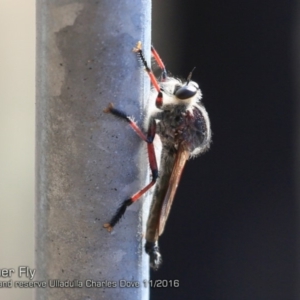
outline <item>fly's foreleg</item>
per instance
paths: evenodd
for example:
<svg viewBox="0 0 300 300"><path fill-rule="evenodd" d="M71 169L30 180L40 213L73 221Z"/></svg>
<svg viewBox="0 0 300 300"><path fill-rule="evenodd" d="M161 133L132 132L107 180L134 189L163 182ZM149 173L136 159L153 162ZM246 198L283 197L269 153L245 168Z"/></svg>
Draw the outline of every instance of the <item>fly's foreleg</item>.
<svg viewBox="0 0 300 300"><path fill-rule="evenodd" d="M132 128L140 137L142 139L147 143L147 147L150 167L152 174L152 179L150 183L133 195L128 199L126 199L118 209L110 221L110 222L103 225L110 232L113 228L119 221L124 214L128 206L129 206L136 201L154 185L157 179L158 175L157 163L155 153L153 142L156 130L156 123L154 119L151 120L149 126L148 131L146 136L135 122L130 119L125 113L119 110L114 108L111 103L103 112L111 113L117 117L127 121Z"/></svg>
<svg viewBox="0 0 300 300"><path fill-rule="evenodd" d="M145 69L150 79L152 84L157 91L158 93L155 104L160 109L163 105L163 95L160 86L151 69L148 65L146 60L143 54L141 41L140 43L139 41L136 46L136 47L133 48L133 50L138 56L142 62ZM152 54L161 68L163 73L163 79L167 78L166 77L166 70L164 65L161 59L156 51L152 45L151 50Z"/></svg>
<svg viewBox="0 0 300 300"><path fill-rule="evenodd" d="M167 76L167 74L165 66L163 62L158 53L152 45L151 47L151 51L152 55L162 71L162 79L165 80Z"/></svg>

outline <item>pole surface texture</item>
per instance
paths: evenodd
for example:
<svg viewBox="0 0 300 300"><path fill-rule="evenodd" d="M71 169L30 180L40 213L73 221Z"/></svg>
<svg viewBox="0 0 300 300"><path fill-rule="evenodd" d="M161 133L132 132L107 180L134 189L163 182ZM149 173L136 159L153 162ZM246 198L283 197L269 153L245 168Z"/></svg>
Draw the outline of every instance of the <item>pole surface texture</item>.
<svg viewBox="0 0 300 300"><path fill-rule="evenodd" d="M37 98L36 133L37 137L36 150L36 275L33 280L47 282L47 288L36 288L35 299L59 300L64 299L114 299L147 299L149 290L144 287L143 281L148 279L148 258L144 253L143 229L145 209L141 211L141 204L137 203L129 207L125 215L110 234L103 228L103 224L108 222L121 203L146 184L151 179L147 175L148 162L145 145L126 123L103 111L110 102L136 119L141 124L150 84L135 55L131 50L140 39L143 43L146 59L150 59L150 49L151 1L141 0L87 0L37 0Z"/></svg>

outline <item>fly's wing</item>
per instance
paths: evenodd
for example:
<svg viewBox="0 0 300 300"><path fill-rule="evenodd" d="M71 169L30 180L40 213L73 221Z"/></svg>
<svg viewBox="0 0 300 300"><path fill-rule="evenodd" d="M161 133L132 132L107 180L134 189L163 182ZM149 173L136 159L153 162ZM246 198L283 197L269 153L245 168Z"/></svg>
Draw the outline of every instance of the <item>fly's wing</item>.
<svg viewBox="0 0 300 300"><path fill-rule="evenodd" d="M190 155L189 151L185 150L183 146L181 145L176 155L174 166L171 175L169 183L167 192L164 199L160 215L159 222L159 236L162 234L170 211L177 188L179 183L182 172L186 162Z"/></svg>

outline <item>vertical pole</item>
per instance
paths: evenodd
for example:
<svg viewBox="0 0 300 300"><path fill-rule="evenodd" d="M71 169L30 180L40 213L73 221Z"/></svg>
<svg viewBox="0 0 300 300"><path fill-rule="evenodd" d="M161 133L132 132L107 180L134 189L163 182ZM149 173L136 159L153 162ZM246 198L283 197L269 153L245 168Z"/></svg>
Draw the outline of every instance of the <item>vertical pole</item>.
<svg viewBox="0 0 300 300"><path fill-rule="evenodd" d="M149 81L141 69L136 57L131 51L139 39L143 42L147 57L150 58L150 45L151 1L142 0L76 0L72 1L50 0L37 0L37 82L36 141L36 274L34 281L47 281L47 288L36 288L36 299L148 299L148 291L143 285L143 280L148 280L148 257L144 256L142 235L144 218L139 204L132 205L111 234L103 228L103 223L108 221L122 201L143 186L146 180L147 160L145 148L133 131L124 123L103 111L109 102L139 119L142 115L149 86ZM122 288L126 284L140 287Z"/></svg>
<svg viewBox="0 0 300 300"><path fill-rule="evenodd" d="M294 96L296 105L295 109L296 113L295 124L294 124L296 128L295 133L296 133L295 138L295 169L295 186L298 208L297 214L298 220L300 217L300 189L299 185L300 175L300 117L300 71L300 36L300 1L296 1L295 6L293 18L292 41L292 54L294 77ZM300 222L298 221L297 226L298 233L297 244L298 257L296 258L298 263L297 266L297 277L295 280L295 299L298 299L300 295L300 290L299 286L300 278L300 240L299 236L300 230Z"/></svg>

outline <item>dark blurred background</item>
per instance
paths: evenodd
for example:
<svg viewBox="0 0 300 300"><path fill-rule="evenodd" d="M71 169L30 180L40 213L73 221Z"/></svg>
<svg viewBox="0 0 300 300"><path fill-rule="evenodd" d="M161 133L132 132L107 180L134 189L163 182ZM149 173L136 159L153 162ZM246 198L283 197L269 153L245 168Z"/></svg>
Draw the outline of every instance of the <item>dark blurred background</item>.
<svg viewBox="0 0 300 300"><path fill-rule="evenodd" d="M211 1L153 0L153 43L170 71L176 76L186 77L195 65L193 79L198 82L203 93L203 101L210 115L213 133L213 143L209 152L200 157L188 162L181 181L164 234L159 241L164 261L160 270L151 274L152 279L180 279L180 288L151 288L151 300L173 299L256 300L262 299L279 300L299 299L297 247L298 224L297 181L297 88L297 1Z"/></svg>

